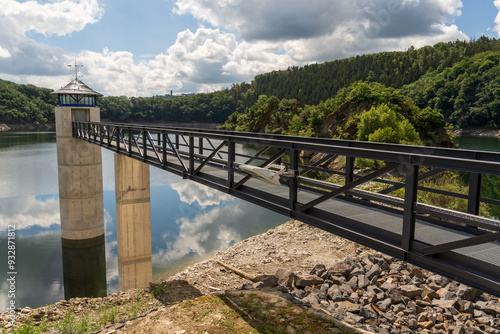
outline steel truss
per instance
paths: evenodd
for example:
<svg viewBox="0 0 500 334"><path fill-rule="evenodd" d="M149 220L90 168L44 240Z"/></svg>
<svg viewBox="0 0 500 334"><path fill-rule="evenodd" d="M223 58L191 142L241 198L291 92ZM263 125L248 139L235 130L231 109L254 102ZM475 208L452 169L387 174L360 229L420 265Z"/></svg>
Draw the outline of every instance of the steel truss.
<svg viewBox="0 0 500 334"><path fill-rule="evenodd" d="M488 152L326 139L250 133L115 123L73 122L73 136L219 190L325 230L500 297L500 221L478 215L480 205L500 205L499 198L486 198L481 195L481 182L486 177L500 177L500 153ZM289 173L280 179L282 187L268 185L239 170L239 164L252 164L263 168L276 163L284 165ZM423 181L450 170L456 172L469 182L469 193L460 193L418 185ZM467 202L467 212L460 212L418 202L417 195L421 191L461 199ZM355 160L361 158L383 161L381 169L363 173L355 169ZM336 177L336 183L315 179L313 173ZM377 191L361 188L369 183L385 187ZM302 159L301 155L315 155L315 163ZM256 153L248 154L242 149L250 144ZM326 167L335 158L337 168ZM405 195L399 197L394 194L403 190Z"/></svg>

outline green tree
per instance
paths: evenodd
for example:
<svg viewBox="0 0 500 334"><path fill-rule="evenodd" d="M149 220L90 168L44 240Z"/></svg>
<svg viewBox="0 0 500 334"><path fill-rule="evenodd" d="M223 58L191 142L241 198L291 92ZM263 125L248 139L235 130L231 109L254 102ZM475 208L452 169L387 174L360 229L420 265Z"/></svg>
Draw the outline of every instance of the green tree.
<svg viewBox="0 0 500 334"><path fill-rule="evenodd" d="M400 144L404 144L421 145L422 143L417 132L411 123L393 110L387 105L387 104L383 104L378 107L373 107L369 110L362 113L358 125L358 132L357 134L358 140L376 142L380 142Z"/></svg>

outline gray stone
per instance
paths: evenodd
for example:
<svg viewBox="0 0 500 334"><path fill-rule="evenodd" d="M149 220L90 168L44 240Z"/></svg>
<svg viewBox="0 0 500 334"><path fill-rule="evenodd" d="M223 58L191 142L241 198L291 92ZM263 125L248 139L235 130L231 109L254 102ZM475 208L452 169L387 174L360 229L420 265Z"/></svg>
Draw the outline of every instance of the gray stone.
<svg viewBox="0 0 500 334"><path fill-rule="evenodd" d="M432 283L437 285L438 286L442 287L446 286L449 282L449 279L444 277L440 275L431 275L427 280L428 283Z"/></svg>
<svg viewBox="0 0 500 334"><path fill-rule="evenodd" d="M351 271L352 269L352 265L344 261L345 262L339 262L330 268L329 268L327 272L328 276L340 276L347 277Z"/></svg>
<svg viewBox="0 0 500 334"><path fill-rule="evenodd" d="M341 292L344 294L350 295L353 291L354 292L352 288L348 285L346 284L342 284L344 285L339 286Z"/></svg>
<svg viewBox="0 0 500 334"><path fill-rule="evenodd" d="M426 286L423 286L422 288L423 290L421 296L423 298L424 298L428 297L431 301L437 298L439 298L439 295L432 289Z"/></svg>
<svg viewBox="0 0 500 334"><path fill-rule="evenodd" d="M325 282L321 285L320 289L321 295L326 296L327 293L331 285L327 282Z"/></svg>
<svg viewBox="0 0 500 334"><path fill-rule="evenodd" d="M291 271L283 269L278 269L275 274L278 278L278 284L285 285L285 283L289 278L292 273Z"/></svg>
<svg viewBox="0 0 500 334"><path fill-rule="evenodd" d="M317 307L319 306L319 301L316 294L310 293L312 294L307 295L306 297L302 298L302 302L304 303L308 303L312 306Z"/></svg>
<svg viewBox="0 0 500 334"><path fill-rule="evenodd" d="M357 276L358 282L358 288L363 289L367 287L370 283L370 282L367 277L363 274Z"/></svg>
<svg viewBox="0 0 500 334"><path fill-rule="evenodd" d="M318 264L311 270L310 274L313 275L315 275L321 277L326 271L326 267L322 264Z"/></svg>
<svg viewBox="0 0 500 334"><path fill-rule="evenodd" d="M340 285L346 283L346 278L342 276L330 276L329 280L331 280L333 284ZM323 275L322 278L323 278L327 275Z"/></svg>
<svg viewBox="0 0 500 334"><path fill-rule="evenodd" d="M370 280L371 280L381 272L379 265L375 264L370 269L366 274L366 277Z"/></svg>
<svg viewBox="0 0 500 334"><path fill-rule="evenodd" d="M410 271L410 277L414 278L415 277L421 279L425 278L425 275L422 270L416 267L413 267Z"/></svg>
<svg viewBox="0 0 500 334"><path fill-rule="evenodd" d="M397 289L392 289L387 291L386 296L391 299L393 303L400 303L402 300L402 292Z"/></svg>
<svg viewBox="0 0 500 334"><path fill-rule="evenodd" d="M457 296L463 300L471 301L475 300L478 293L479 292L475 289L470 287L463 284L461 284L456 292Z"/></svg>
<svg viewBox="0 0 500 334"><path fill-rule="evenodd" d="M392 302L390 298L387 298L382 301L381 301L376 304L379 309L384 312L388 310L392 304Z"/></svg>
<svg viewBox="0 0 500 334"><path fill-rule="evenodd" d="M438 306L438 307L450 309L451 308L457 303L457 299L446 300L440 299L435 299L432 301L432 305L434 306Z"/></svg>
<svg viewBox="0 0 500 334"><path fill-rule="evenodd" d="M346 318L349 319L351 319L353 324L357 324L361 323L364 319L363 317L357 315L350 312L347 312L346 314Z"/></svg>
<svg viewBox="0 0 500 334"><path fill-rule="evenodd" d="M360 305L347 301L340 301L342 302L337 302L338 307L341 309L347 311L345 312L358 313L360 309Z"/></svg>
<svg viewBox="0 0 500 334"><path fill-rule="evenodd" d="M276 275L260 275L256 277L255 276L254 282L261 282L263 283L265 287L275 287L278 285L279 277Z"/></svg>
<svg viewBox="0 0 500 334"><path fill-rule="evenodd" d="M357 276L353 276L347 283L347 285L349 285L353 290L357 288L358 286L358 280Z"/></svg>
<svg viewBox="0 0 500 334"><path fill-rule="evenodd" d="M486 302L480 301L475 303L475 307L484 312L487 314L496 316L500 314L500 303L496 302Z"/></svg>
<svg viewBox="0 0 500 334"><path fill-rule="evenodd" d="M303 287L322 284L324 281L323 279L315 275L304 273L298 272L300 273L296 273L295 284L296 287Z"/></svg>
<svg viewBox="0 0 500 334"><path fill-rule="evenodd" d="M303 299L305 297L306 293L304 290L300 289L294 289L291 293L292 296L298 299Z"/></svg>
<svg viewBox="0 0 500 334"><path fill-rule="evenodd" d="M388 291L389 290L397 288L395 287L397 286L390 281L391 280L386 280L381 286L380 284L380 288L384 291Z"/></svg>
<svg viewBox="0 0 500 334"><path fill-rule="evenodd" d="M342 293L338 285L333 285L328 289L327 294L327 296L333 301L335 302L343 300L342 299Z"/></svg>
<svg viewBox="0 0 500 334"><path fill-rule="evenodd" d="M367 306L363 306L359 311L359 315L364 318L365 322L368 319L376 319L378 316L377 312L375 312L375 311L371 305L365 305Z"/></svg>
<svg viewBox="0 0 500 334"><path fill-rule="evenodd" d="M347 279L351 279L353 277L360 276L358 275L363 275L365 274L365 270L362 268L354 268L349 274L347 277Z"/></svg>
<svg viewBox="0 0 500 334"><path fill-rule="evenodd" d="M399 288L402 294L402 295L406 296L410 298L413 298L417 296L420 296L423 291L422 289L414 285L403 285L399 287Z"/></svg>

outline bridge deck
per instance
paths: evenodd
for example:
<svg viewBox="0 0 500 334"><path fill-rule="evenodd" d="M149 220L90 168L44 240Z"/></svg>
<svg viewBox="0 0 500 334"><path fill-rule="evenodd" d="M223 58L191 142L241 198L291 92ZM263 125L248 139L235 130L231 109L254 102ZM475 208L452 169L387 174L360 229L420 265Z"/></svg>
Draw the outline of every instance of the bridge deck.
<svg viewBox="0 0 500 334"><path fill-rule="evenodd" d="M436 148L430 149L398 145L258 134L244 134L209 130L148 127L127 124L75 123L74 136L216 189L333 233L408 262L496 295L500 297L500 221L479 216L479 204L500 205L500 200L481 197L481 179L483 175L500 175L500 154ZM468 174L469 194L464 194L421 186L418 182L447 170ZM239 164L253 164L264 168L282 157L292 176L280 178L281 186L269 184L248 175L238 168ZM417 191L433 192L441 195L461 198L467 201L467 214L420 203L417 199ZM321 167L319 163L299 163L299 152L315 152L329 157L344 156L345 165L341 171ZM385 167L366 175L355 175L353 162L356 157L386 161ZM308 170L332 173L344 177L345 185L337 185L305 177ZM372 181L391 186L378 193L360 189L359 185ZM264 148L254 155L240 151L241 144L252 144ZM402 176L400 182L380 178L390 170ZM404 187L404 199L386 194ZM274 148L271 158L261 156L266 148Z"/></svg>
<svg viewBox="0 0 500 334"><path fill-rule="evenodd" d="M345 220L354 220L360 232L372 230L376 230L376 237L385 236L385 241L396 245L400 242L403 231L403 217L399 214L384 211L342 199L333 198L319 204L316 208L323 211L326 216L331 216L332 225ZM472 234L417 220L415 230L415 239L431 245L438 245L444 243L461 240L474 236ZM500 267L500 242L490 242L483 244L456 249L455 252L479 261L488 263ZM246 183L247 191L256 193L263 192L274 196L278 199L288 198L288 188L284 184L280 187L252 178ZM214 178L225 179L227 170L207 166L203 171ZM317 194L304 190L299 192L298 202L303 204L318 198ZM235 178L235 183L242 179L243 174Z"/></svg>

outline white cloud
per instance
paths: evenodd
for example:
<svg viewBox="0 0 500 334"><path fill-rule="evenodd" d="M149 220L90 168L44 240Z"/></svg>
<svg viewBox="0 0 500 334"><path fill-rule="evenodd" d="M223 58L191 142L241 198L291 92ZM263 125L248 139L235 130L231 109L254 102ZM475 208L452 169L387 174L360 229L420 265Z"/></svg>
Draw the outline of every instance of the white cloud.
<svg viewBox="0 0 500 334"><path fill-rule="evenodd" d="M10 58L11 56L10 52L7 49L3 48L0 44L0 58Z"/></svg>
<svg viewBox="0 0 500 334"><path fill-rule="evenodd" d="M97 0L28 1L0 0L0 75L6 79L43 85L56 89L67 82L69 75L63 64L69 63L75 56L84 63L83 80L93 88L106 95L148 96L167 93L171 90L201 92L220 89L242 81L250 81L256 74L317 62L382 51L403 50L411 46L417 47L458 39L469 39L452 22L454 17L461 14L462 1L458 0L314 0L278 0L272 1L250 0L176 0L174 12L179 15L191 15L201 22L209 23L213 28L200 26L196 31L186 30L179 32L174 44L166 48L164 53L148 58L125 51L108 50L104 45L102 52L84 50L75 55L54 47L38 43L26 36L28 32L49 35L68 35L100 20L104 12Z"/></svg>
<svg viewBox="0 0 500 334"><path fill-rule="evenodd" d="M89 24L97 22L103 16L103 10L99 5L97 0L65 0L42 3L35 1L20 2L12 0L0 0L0 72L5 78L5 74L26 76L35 74L43 76L52 76L65 73L64 66L72 57L65 51L59 48L39 43L28 37L27 33L36 33L44 35L51 35L64 36L69 35L73 32L82 30Z"/></svg>
<svg viewBox="0 0 500 334"><path fill-rule="evenodd" d="M458 0L377 0L373 1L363 0L352 1L342 0L313 0L306 2L299 0L283 0L263 2L258 0L241 1L235 0L206 1L202 0L177 0L175 12L179 14L190 14L215 26L232 30L246 41L238 45L247 50L255 46L255 40L265 41L276 49L285 51L271 54L287 61L288 66L335 59L362 53L370 53L385 50L404 50L412 45L417 46L429 45L437 42L468 38L453 25L446 25L449 18L461 14L462 1ZM226 69L237 69L241 64L248 65L247 61L226 64ZM252 64L254 69L259 64L271 62L267 53L265 58Z"/></svg>
<svg viewBox="0 0 500 334"><path fill-rule="evenodd" d="M500 0L494 0L494 4L499 11L499 12L495 18L494 22L495 22L494 32L495 30L500 38Z"/></svg>
<svg viewBox="0 0 500 334"><path fill-rule="evenodd" d="M96 23L102 16L104 12L102 8L98 5L98 0L66 0L43 3L43 4L36 1L29 1L21 3L13 0L0 0L0 8L2 8L0 14L1 20L9 24L10 31L23 36L27 31L32 31L43 34L67 35L73 32L82 30L88 24Z"/></svg>

